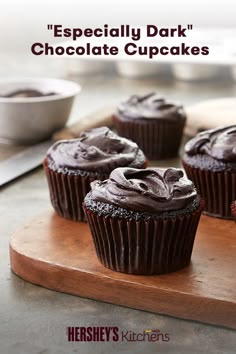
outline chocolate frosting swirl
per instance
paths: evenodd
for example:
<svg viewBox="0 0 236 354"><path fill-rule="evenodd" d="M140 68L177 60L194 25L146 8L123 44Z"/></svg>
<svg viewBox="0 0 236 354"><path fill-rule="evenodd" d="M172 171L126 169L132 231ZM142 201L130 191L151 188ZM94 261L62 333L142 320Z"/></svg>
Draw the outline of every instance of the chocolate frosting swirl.
<svg viewBox="0 0 236 354"><path fill-rule="evenodd" d="M150 93L150 94L143 96L132 95L127 101L121 103L118 107L118 114L123 117L134 119L142 118L147 119L159 119L168 120L185 119L186 117L182 106L171 103L167 101L162 97L154 93Z"/></svg>
<svg viewBox="0 0 236 354"><path fill-rule="evenodd" d="M236 162L236 124L231 126L223 127L216 129L208 130L200 133L194 138L189 141L185 146L185 152L190 155L206 154L217 160L227 162Z"/></svg>
<svg viewBox="0 0 236 354"><path fill-rule="evenodd" d="M157 168L139 169L141 170L130 168L118 168L111 172L109 179L102 181L97 180L91 183L91 196L94 200L137 211L155 213L166 211L182 209L188 206L197 196L196 190L192 182L186 178L183 177L184 175L182 170L173 168Z"/></svg>
<svg viewBox="0 0 236 354"><path fill-rule="evenodd" d="M137 144L129 140L119 136L106 127L101 127L82 132L79 139L65 140L58 141L50 148L47 154L47 158L49 163L55 170L67 168L69 170L77 170L77 169L89 171L96 171L104 173L109 172L117 167L130 165L138 158L142 167L145 161L145 157L141 150L138 148Z"/></svg>

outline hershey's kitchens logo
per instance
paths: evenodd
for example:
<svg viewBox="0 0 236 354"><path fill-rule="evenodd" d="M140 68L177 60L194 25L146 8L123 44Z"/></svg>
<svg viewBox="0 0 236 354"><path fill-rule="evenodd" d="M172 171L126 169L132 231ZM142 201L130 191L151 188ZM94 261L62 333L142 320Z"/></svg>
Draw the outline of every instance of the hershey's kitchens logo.
<svg viewBox="0 0 236 354"><path fill-rule="evenodd" d="M169 342L171 339L169 333L164 333L157 329L145 329L139 332L137 331L126 330L122 330L118 327L99 326L101 327L67 327L67 338L68 342L119 342L117 341L126 342L141 342L145 341L150 342Z"/></svg>

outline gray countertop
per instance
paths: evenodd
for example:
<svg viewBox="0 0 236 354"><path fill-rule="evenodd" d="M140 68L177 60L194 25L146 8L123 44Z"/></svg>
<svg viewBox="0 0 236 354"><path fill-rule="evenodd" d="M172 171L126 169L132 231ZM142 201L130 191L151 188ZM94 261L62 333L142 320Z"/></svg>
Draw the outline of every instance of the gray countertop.
<svg viewBox="0 0 236 354"><path fill-rule="evenodd" d="M10 235L23 224L42 211L51 207L44 172L40 168L22 177L0 190L0 264L1 268L0 275L0 354L24 354L111 353L210 353L236 353L236 332L232 330L145 312L117 306L55 292L30 284L11 273L8 249ZM84 88L75 103L70 122L75 120L103 106L115 104L129 95L135 93L142 93L154 90L187 104L212 97L231 96L236 94L236 86L226 81L196 84L173 82L169 80L128 80L111 76L97 76L77 79ZM123 330L142 331L147 328L158 328L165 333L170 333L170 342L143 342L75 343L67 342L66 333L66 326L117 326ZM0 150L0 159L10 155L19 148L1 145ZM176 161L166 161L162 163L173 165Z"/></svg>

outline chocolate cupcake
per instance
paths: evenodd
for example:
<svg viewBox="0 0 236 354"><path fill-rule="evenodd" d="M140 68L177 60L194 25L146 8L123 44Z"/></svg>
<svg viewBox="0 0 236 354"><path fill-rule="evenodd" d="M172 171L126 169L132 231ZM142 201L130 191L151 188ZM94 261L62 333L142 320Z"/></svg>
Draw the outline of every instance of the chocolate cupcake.
<svg viewBox="0 0 236 354"><path fill-rule="evenodd" d="M196 231L203 206L203 203L198 195L192 182L183 177L183 170L171 168L166 169L162 168L135 169L131 168L116 168L110 175L109 179L102 181L95 181L91 183L91 190L85 198L84 203L84 208L93 238L97 255L103 265L113 270L131 274L142 274L146 275L167 273L175 271L189 265Z"/></svg>
<svg viewBox="0 0 236 354"><path fill-rule="evenodd" d="M223 218L232 218L231 210L230 206L232 201L236 199L236 125L223 127L202 132L188 142L185 146L185 154L183 158L183 165L189 179L193 181L199 193L205 200L205 213L211 216Z"/></svg>
<svg viewBox="0 0 236 354"><path fill-rule="evenodd" d="M154 93L143 96L131 96L126 102L122 102L118 107L117 111L113 116L113 121L117 130L120 135L128 138L136 142L144 152L149 159L154 160L173 157L177 156L186 120L186 116L182 106L167 101L163 98Z"/></svg>
<svg viewBox="0 0 236 354"><path fill-rule="evenodd" d="M120 166L126 166L138 168L142 168L146 167L146 158L135 142L120 137L105 126L87 131L81 134L79 139L75 139L58 141L50 148L44 161L44 166L47 177L50 193L51 202L55 210L59 215L72 220L79 221L85 221L82 205L83 199L90 189L90 183L95 179L103 180L107 178L112 170Z"/></svg>

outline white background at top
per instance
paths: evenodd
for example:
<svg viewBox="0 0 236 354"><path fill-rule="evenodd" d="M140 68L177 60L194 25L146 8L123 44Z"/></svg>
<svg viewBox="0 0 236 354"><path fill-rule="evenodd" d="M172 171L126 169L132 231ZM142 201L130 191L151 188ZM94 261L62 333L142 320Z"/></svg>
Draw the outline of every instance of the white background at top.
<svg viewBox="0 0 236 354"><path fill-rule="evenodd" d="M62 1L58 0L0 0L0 44L1 54L12 51L27 52L32 42L41 41L46 41L55 42L51 34L47 32L46 27L47 23L54 24L58 23L66 26L81 27L88 26L93 27L105 24L113 25L128 24L139 25L152 24L161 25L192 24L197 27L201 26L228 27L236 26L236 4L235 0L148 0L66 0Z"/></svg>

